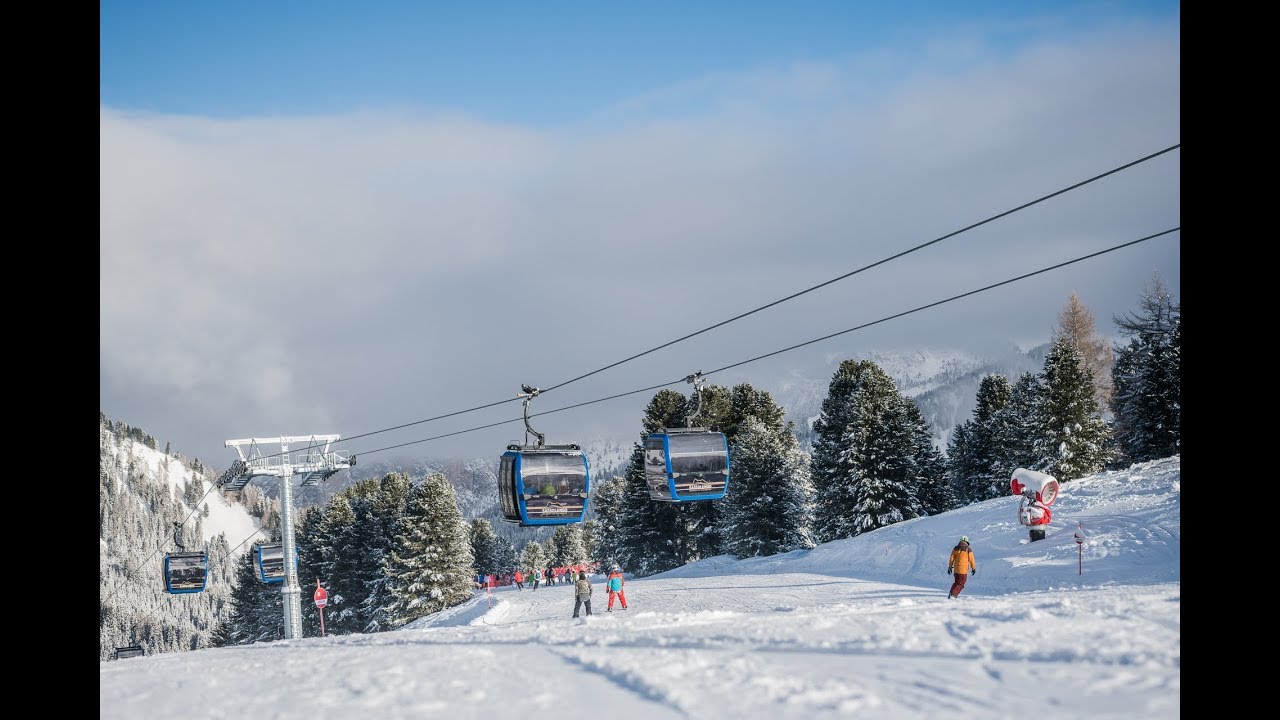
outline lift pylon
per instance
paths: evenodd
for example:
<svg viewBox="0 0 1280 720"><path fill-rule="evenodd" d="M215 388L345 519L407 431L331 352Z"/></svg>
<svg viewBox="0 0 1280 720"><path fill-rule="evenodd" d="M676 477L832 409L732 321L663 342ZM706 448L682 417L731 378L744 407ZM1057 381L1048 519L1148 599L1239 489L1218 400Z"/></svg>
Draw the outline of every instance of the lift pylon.
<svg viewBox="0 0 1280 720"><path fill-rule="evenodd" d="M331 443L341 438L336 433L327 435L285 436L273 438L248 438L227 440L224 446L234 448L238 457L231 467L219 480L219 486L226 491L240 490L255 477L271 476L280 478L281 500L282 540L284 554L285 576L282 588L286 639L301 639L301 594L297 574L297 558L292 518L292 480L295 475L301 476L300 486L311 486L355 465L355 455L346 457L330 449ZM305 447L294 455L289 453L289 446L296 443L306 443ZM277 445L280 452L263 455L262 447Z"/></svg>

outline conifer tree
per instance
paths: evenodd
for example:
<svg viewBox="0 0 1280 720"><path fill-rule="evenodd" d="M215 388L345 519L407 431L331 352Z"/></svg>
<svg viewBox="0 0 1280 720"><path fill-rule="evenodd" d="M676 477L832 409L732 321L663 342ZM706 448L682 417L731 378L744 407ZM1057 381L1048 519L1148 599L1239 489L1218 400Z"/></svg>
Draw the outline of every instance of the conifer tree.
<svg viewBox="0 0 1280 720"><path fill-rule="evenodd" d="M520 556L522 569L527 572L545 569L548 564L548 560L544 550L542 544L534 540L530 540L522 551Z"/></svg>
<svg viewBox="0 0 1280 720"><path fill-rule="evenodd" d="M854 401L862 410L862 417L868 420L866 435L853 431L846 435L850 442L862 440L866 443L857 453L866 462L859 470L859 480L854 484L852 516L854 535L924 515L924 507L926 486L921 475L921 466L930 466L931 458L922 463L916 456L915 428L907 409L911 401L898 394L891 379L884 375L855 392ZM881 385L881 379L888 380L887 385Z"/></svg>
<svg viewBox="0 0 1280 720"><path fill-rule="evenodd" d="M496 548L497 537L489 521L484 518L476 518L471 522L469 534L473 557L474 568L477 574L489 574L498 572L498 566Z"/></svg>
<svg viewBox="0 0 1280 720"><path fill-rule="evenodd" d="M809 528L811 493L809 481L809 458L800 448L792 431L780 432L754 416L747 416L737 427L738 433L730 455L734 486L724 500L721 531L727 551L740 558L770 555L815 547Z"/></svg>
<svg viewBox="0 0 1280 720"><path fill-rule="evenodd" d="M1048 435L1042 411L1044 404L1044 388L1038 376L1029 372L1023 372L1012 386L1008 402L992 416L992 436L994 452L996 459L995 470L1006 484L1014 471L1020 467L1048 473L1051 460L1047 440Z"/></svg>
<svg viewBox="0 0 1280 720"><path fill-rule="evenodd" d="M1114 320L1129 341L1126 346L1116 349L1117 360L1113 370L1116 443L1119 451L1118 464L1123 465L1171 456L1180 453L1180 308L1157 275L1144 288L1138 311Z"/></svg>
<svg viewBox="0 0 1280 720"><path fill-rule="evenodd" d="M393 472L386 475L379 481L377 491L369 494L372 517L369 521L370 533L367 537L368 545L361 561L366 594L360 605L360 616L364 623L364 633L390 629L392 625L384 610L392 601L389 585L389 578L385 572L386 562L396 538L409 496L413 489L412 481L407 473Z"/></svg>
<svg viewBox="0 0 1280 720"><path fill-rule="evenodd" d="M587 562L588 554L582 540L581 528L577 524L558 525L553 534L555 541L555 554L552 558L553 565L566 567Z"/></svg>
<svg viewBox="0 0 1280 720"><path fill-rule="evenodd" d="M453 488L442 474L433 473L410 493L394 544L386 563L386 571L391 602L386 606L388 621L394 626L399 626L438 611L464 602L472 596L472 559L468 527L459 510Z"/></svg>
<svg viewBox="0 0 1280 720"><path fill-rule="evenodd" d="M595 514L595 524L594 541L589 550L594 558L607 564L620 563L623 530L621 517L623 510L624 494L626 490L626 479L621 476L614 476L593 486L591 503Z"/></svg>
<svg viewBox="0 0 1280 720"><path fill-rule="evenodd" d="M932 432L921 410L911 399L899 395L904 425L911 439L912 447L910 454L910 475L908 483L918 487L922 513L928 515L938 514L960 506L956 493L950 482L946 457L934 446Z"/></svg>
<svg viewBox="0 0 1280 720"><path fill-rule="evenodd" d="M854 486L862 460L858 455L861 444L847 445L847 432L860 432L860 425L856 423L855 408L850 400L863 380L863 374L870 372L872 363L845 360L838 367L830 382L827 396L823 400L819 417L813 424L814 440L811 467L815 496L813 529L817 542L824 543L841 537L851 537L855 532L847 516L854 504Z"/></svg>
<svg viewBox="0 0 1280 720"><path fill-rule="evenodd" d="M1067 338L1062 337L1052 343L1046 356L1042 380L1044 389L1043 426L1046 433L1045 446L1048 450L1047 471L1062 483L1100 471L1108 460L1106 451L1110 428L1100 416L1095 396L1095 385L1078 353Z"/></svg>
<svg viewBox="0 0 1280 720"><path fill-rule="evenodd" d="M592 562L599 559L595 552L595 548L597 544L597 536L599 532L599 522L595 519L584 520L580 527L583 548L586 554L587 562Z"/></svg>
<svg viewBox="0 0 1280 720"><path fill-rule="evenodd" d="M518 566L518 556L514 544L507 538L503 536L496 536L494 546L494 558L498 574L510 574L514 573Z"/></svg>
<svg viewBox="0 0 1280 720"><path fill-rule="evenodd" d="M833 376L819 419L815 423L813 466L815 497L814 530L819 543L852 536L924 514L927 494L941 492L941 488L925 486L929 483L944 483L946 478L936 475L943 466L929 442L929 453L917 435L927 431L920 414L907 406L911 401L899 394L891 378L872 361L845 360ZM949 500L933 498L932 502L944 504Z"/></svg>
<svg viewBox="0 0 1280 720"><path fill-rule="evenodd" d="M996 429L994 421L996 413L1009 402L1012 388L1007 377L997 374L988 374L981 379L976 398L976 404L972 417L955 428L949 446L948 457L951 485L960 503L967 504L988 500L1008 494L1008 480L997 467Z"/></svg>

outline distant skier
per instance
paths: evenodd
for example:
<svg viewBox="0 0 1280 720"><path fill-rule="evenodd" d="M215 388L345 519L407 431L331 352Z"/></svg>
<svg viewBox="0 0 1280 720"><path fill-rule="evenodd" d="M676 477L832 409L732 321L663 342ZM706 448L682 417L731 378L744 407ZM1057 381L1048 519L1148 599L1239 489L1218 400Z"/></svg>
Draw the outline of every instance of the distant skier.
<svg viewBox="0 0 1280 720"><path fill-rule="evenodd" d="M615 596L621 601L621 607L623 610L627 609L627 603L624 592L625 581L619 565L613 565L607 581L608 599L607 611L612 612Z"/></svg>
<svg viewBox="0 0 1280 720"><path fill-rule="evenodd" d="M517 569L514 574L514 582L518 588L519 592L523 590L523 582L524 576L521 570Z"/></svg>
<svg viewBox="0 0 1280 720"><path fill-rule="evenodd" d="M541 579L542 571L536 567L531 573L532 583L534 592L538 587Z"/></svg>
<svg viewBox="0 0 1280 720"><path fill-rule="evenodd" d="M582 572L575 584L575 606L572 618L578 618L580 608L585 604L587 617L592 615L591 604L591 596L593 592L593 587L586 573Z"/></svg>
<svg viewBox="0 0 1280 720"><path fill-rule="evenodd" d="M962 536L959 542L951 552L947 573L953 575L953 583L949 591L948 599L957 597L964 588L969 574L976 574L976 562L967 536Z"/></svg>

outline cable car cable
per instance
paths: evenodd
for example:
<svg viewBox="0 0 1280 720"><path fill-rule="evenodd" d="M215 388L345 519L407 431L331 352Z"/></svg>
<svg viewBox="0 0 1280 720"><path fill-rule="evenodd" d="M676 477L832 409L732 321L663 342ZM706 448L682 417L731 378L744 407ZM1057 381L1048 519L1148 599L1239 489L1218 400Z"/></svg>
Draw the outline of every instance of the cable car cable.
<svg viewBox="0 0 1280 720"><path fill-rule="evenodd" d="M813 291L912 253L1047 200L1162 155L1180 147L1179 143L1156 152L1005 211L872 263L733 317L598 369L544 389L543 393L548 392L667 347L806 294Z"/></svg>
<svg viewBox="0 0 1280 720"><path fill-rule="evenodd" d="M1169 229L1049 266L1002 281L860 325L705 372L704 376L724 371L766 358L921 311L1080 262L1179 231L1180 225ZM537 413L529 417L535 417L564 411L686 382L687 376L679 379ZM361 455L373 454L520 421L524 418L514 418L372 450L360 451Z"/></svg>
<svg viewBox="0 0 1280 720"><path fill-rule="evenodd" d="M739 320L902 257L1038 204L1173 151L1180 148L1180 142L1165 148L994 215L841 275L774 301L602 367L540 390L544 393L560 388ZM484 409L511 402L518 398L509 398L387 428L361 433L334 442L342 443ZM265 457L277 457L285 454L281 452Z"/></svg>

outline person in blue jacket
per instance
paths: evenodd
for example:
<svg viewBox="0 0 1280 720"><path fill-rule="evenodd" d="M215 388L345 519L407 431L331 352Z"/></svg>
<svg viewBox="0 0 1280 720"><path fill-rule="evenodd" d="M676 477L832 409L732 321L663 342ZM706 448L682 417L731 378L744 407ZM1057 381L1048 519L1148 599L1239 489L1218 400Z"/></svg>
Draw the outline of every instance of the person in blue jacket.
<svg viewBox="0 0 1280 720"><path fill-rule="evenodd" d="M627 603L624 592L625 581L619 565L613 565L607 581L608 599L607 611L612 612L615 597L621 601L621 607L623 610L627 609Z"/></svg>

